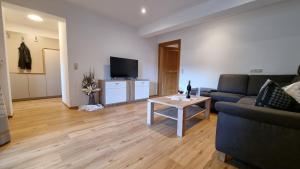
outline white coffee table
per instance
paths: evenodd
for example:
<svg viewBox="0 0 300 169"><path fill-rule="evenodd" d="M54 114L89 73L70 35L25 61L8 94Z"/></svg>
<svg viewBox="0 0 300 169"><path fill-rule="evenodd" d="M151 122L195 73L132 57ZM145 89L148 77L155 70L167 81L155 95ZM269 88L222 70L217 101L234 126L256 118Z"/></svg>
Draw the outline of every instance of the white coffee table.
<svg viewBox="0 0 300 169"><path fill-rule="evenodd" d="M148 98L147 111L147 123L150 127L153 124L154 120L154 114L166 117L177 121L177 136L179 137L183 137L185 133L185 122L190 119L201 113L204 113L206 119L209 119L210 110L211 98L209 97L196 96L192 96L191 99L187 99L186 100L185 95L176 95L172 96L168 96L149 99ZM154 110L154 104L160 104L168 106L168 108L162 109L155 111ZM205 103L205 108L201 108L198 106L194 106L199 103Z"/></svg>

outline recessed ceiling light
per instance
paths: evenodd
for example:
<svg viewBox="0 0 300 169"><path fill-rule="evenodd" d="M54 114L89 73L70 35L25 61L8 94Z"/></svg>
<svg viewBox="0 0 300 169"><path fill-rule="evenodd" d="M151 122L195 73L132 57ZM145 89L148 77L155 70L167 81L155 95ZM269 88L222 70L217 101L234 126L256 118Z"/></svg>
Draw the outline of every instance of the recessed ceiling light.
<svg viewBox="0 0 300 169"><path fill-rule="evenodd" d="M144 6L143 8L142 6L141 11L142 14L146 14L147 12L146 8Z"/></svg>
<svg viewBox="0 0 300 169"><path fill-rule="evenodd" d="M44 21L43 18L37 15L33 14L29 14L27 17L31 20L35 21L36 22L43 22Z"/></svg>

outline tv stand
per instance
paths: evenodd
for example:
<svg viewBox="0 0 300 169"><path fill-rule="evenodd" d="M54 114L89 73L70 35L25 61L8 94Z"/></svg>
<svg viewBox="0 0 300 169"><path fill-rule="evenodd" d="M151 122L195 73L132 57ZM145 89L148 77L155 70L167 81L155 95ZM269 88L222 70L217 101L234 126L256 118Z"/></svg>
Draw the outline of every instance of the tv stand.
<svg viewBox="0 0 300 169"><path fill-rule="evenodd" d="M100 96L100 103L104 105L104 106L123 103L127 103L141 100L145 100L149 98L150 88L150 81L148 80L139 80L137 79L133 80L129 80L113 79L111 80L99 80L99 86L101 89L99 96Z"/></svg>

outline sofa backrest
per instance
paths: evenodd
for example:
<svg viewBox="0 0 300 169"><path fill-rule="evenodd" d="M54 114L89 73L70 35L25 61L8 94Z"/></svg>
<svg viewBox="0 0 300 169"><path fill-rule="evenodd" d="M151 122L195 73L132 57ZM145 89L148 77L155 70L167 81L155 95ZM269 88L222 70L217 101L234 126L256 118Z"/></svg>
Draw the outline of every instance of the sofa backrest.
<svg viewBox="0 0 300 169"><path fill-rule="evenodd" d="M296 76L294 75L249 75L249 79L247 93L248 96L257 96L262 86L266 81L266 80L270 79L277 83L282 87L287 85L291 83L292 81Z"/></svg>
<svg viewBox="0 0 300 169"><path fill-rule="evenodd" d="M221 92L231 93L240 94L246 95L247 93L248 84L248 80L249 76L248 75L236 74L224 74L220 75L218 86L218 91Z"/></svg>
<svg viewBox="0 0 300 169"><path fill-rule="evenodd" d="M296 76L292 81L292 83L295 83L300 81L300 75Z"/></svg>

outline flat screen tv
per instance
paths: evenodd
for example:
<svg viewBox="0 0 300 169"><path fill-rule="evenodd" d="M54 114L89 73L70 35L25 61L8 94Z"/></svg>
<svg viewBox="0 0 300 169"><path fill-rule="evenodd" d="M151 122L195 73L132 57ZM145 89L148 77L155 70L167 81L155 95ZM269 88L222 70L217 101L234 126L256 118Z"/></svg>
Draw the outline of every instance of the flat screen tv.
<svg viewBox="0 0 300 169"><path fill-rule="evenodd" d="M138 60L128 59L124 58L112 57L111 55L110 60L110 67L111 77L114 78L119 78L117 77L126 78L137 78L138 76Z"/></svg>

